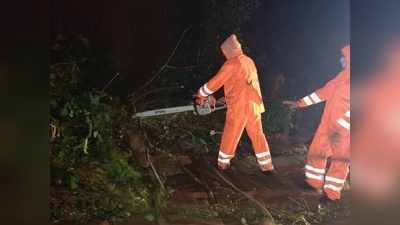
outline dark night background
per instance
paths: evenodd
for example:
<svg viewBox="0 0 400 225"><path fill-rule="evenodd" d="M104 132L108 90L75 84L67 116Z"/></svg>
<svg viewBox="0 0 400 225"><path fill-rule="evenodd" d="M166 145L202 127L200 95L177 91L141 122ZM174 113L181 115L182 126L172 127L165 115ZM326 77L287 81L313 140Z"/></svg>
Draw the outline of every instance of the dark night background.
<svg viewBox="0 0 400 225"><path fill-rule="evenodd" d="M52 17L51 29L53 33L59 32L84 34L96 45L110 50L118 62L118 70L122 75L113 87L122 94L131 91L144 82L151 72L158 69L163 63L171 52L183 30L188 27L192 27L186 38L195 42L202 39L204 35L198 32L199 26L205 19L207 9L202 1L188 1L182 0L133 2L128 0L108 1L78 1L52 1L51 9ZM290 96L295 95L300 96L319 86L335 75L339 68L340 48L349 42L350 29L349 24L349 1L345 0L333 1L321 1L317 0L307 1L271 0L273 1L260 1L260 6L249 21L241 27L243 32L242 37L249 50L248 54L256 61L265 86L268 78L282 72L290 79L286 82L285 95ZM172 64L182 64L179 60L179 55L185 54L184 49L180 48L177 52ZM97 82L104 83L112 77L111 73L109 77L99 77ZM198 87L189 87L194 90Z"/></svg>
<svg viewBox="0 0 400 225"><path fill-rule="evenodd" d="M74 1L53 1L50 7L52 15L51 28L52 34L60 33L73 33L84 34L97 49L104 49L112 55L116 65L108 73L104 73L104 69L98 68L98 75L89 78L91 85L101 88L114 76L115 70L121 74L112 84L109 91L124 97L142 85L165 62L184 30L190 28L171 61L171 65L182 66L196 65L196 52L207 47L203 40L207 39L207 20L210 1L188 1L182 0L133 2L128 0L108 1L103 0L97 1L91 0L83 1ZM340 69L339 63L340 49L350 41L350 4L348 0L330 1L311 0L307 1L272 0L268 1L260 1L259 7L250 15L250 19L240 26L240 37L246 49L246 53L254 59L258 67L263 90L264 100L272 99L279 100L286 98L299 98L319 87L335 76ZM167 105L186 104L198 87L216 72L223 59L219 49L208 49L209 54L204 61L208 63L216 62L217 66L209 67L206 73L194 71L177 71L176 84L184 84L185 88L173 96L174 103ZM315 110L309 110L304 113L304 118L318 116L322 109L322 105ZM299 126L314 128L318 121L300 125ZM161 76L172 77L168 71ZM216 4L224 4L229 1L221 0ZM279 88L275 93L270 93L273 88ZM197 82L190 81L197 75ZM227 33L236 32L228 29ZM225 38L219 37L220 42Z"/></svg>
<svg viewBox="0 0 400 225"><path fill-rule="evenodd" d="M2 177L3 221L13 224L17 219L25 222L20 224L47 224L48 210L48 114L49 107L48 84L48 32L53 36L56 32L82 33L90 39L94 48L105 48L112 52L120 62L118 70L122 75L109 89L123 95L135 89L148 79L150 72L158 69L168 56L183 30L188 26L199 24L205 19L204 1L170 0L166 1L90 0L53 0L32 2L14 1L10 10L10 2L1 6L2 42L1 53L2 63L1 86L3 104L12 107L2 107ZM264 97L269 97L266 93L267 80L281 71L288 75L286 85L290 88L283 88L283 96L302 96L334 76L339 69L339 50L349 40L351 27L352 51L352 82L356 76L363 78L364 72L371 68L370 61L376 61L378 49L384 45L387 36L393 37L393 31L399 33L399 1L351 0L351 22L350 18L350 1L344 0L331 1L327 0L265 0L243 29L249 55L255 59L263 79ZM97 86L102 87L114 74L93 78ZM202 40L202 32L199 36L195 36L198 40ZM204 77L204 82L212 73ZM194 90L199 86L194 86L190 89Z"/></svg>

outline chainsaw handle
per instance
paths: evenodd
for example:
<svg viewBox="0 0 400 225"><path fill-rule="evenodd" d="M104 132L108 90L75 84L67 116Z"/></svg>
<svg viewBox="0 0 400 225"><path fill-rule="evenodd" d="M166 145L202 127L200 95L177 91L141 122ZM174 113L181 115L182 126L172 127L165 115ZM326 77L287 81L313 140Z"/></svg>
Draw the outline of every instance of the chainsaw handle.
<svg viewBox="0 0 400 225"><path fill-rule="evenodd" d="M200 115L198 111L196 100L196 98L193 98L193 103L194 111L195 115Z"/></svg>
<svg viewBox="0 0 400 225"><path fill-rule="evenodd" d="M196 115L207 115L215 111L215 100L214 102L212 96L209 96L205 99L204 104L200 105L196 103L196 100L194 103L194 111Z"/></svg>

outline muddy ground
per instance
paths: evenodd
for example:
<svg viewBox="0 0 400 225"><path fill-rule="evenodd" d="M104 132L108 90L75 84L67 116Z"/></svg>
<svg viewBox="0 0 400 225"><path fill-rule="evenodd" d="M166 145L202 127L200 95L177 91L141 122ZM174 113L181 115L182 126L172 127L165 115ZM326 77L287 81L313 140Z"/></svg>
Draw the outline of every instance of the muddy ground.
<svg viewBox="0 0 400 225"><path fill-rule="evenodd" d="M254 156L250 149L239 148L237 155L232 161L232 166L228 171L218 172L216 166L217 152L210 152L206 154L195 154L195 149L186 149L180 153L174 155L163 153L151 156L157 171L165 178L164 183L168 188L169 196L166 205L161 211L160 219L145 216L132 218L117 225L252 225L272 225L272 220L277 224L287 225L300 224L309 225L313 224L330 225L352 225L350 218L350 203L349 192L345 190L342 201L335 203L330 203L322 208L318 206L321 195L305 187L303 171L305 155L307 150L305 146L300 144L288 145L272 142L271 149L286 148L278 150L279 154L272 153L274 165L277 173L272 176L264 175L259 169ZM94 221L89 225L110 225L109 221ZM248 199L245 195L249 196L257 201L268 210L263 210L254 202Z"/></svg>
<svg viewBox="0 0 400 225"><path fill-rule="evenodd" d="M281 155L274 155L273 160L277 173L272 176L265 176L258 168L254 156L249 152L238 154L232 162L232 166L229 170L222 172L218 175L215 169L216 159L216 154L212 153L205 155L186 155L180 156L180 172L172 173L167 177L166 185L171 188L171 194L166 209L162 211L162 218L159 222L143 219L132 219L120 225L142 225L163 224L186 225L245 225L258 224L262 225L273 224L268 214L271 213L276 224L314 224L331 225L340 224L347 225L351 224L350 217L350 202L348 190L345 192L341 202L328 204L322 208L318 206L321 195L306 188L303 178L304 157L306 150L304 146L292 146L290 151L280 151ZM269 212L265 212L253 202L246 198L243 192L260 202L267 208ZM229 182L235 185L242 193L231 186ZM168 164L168 160L164 159L162 165Z"/></svg>

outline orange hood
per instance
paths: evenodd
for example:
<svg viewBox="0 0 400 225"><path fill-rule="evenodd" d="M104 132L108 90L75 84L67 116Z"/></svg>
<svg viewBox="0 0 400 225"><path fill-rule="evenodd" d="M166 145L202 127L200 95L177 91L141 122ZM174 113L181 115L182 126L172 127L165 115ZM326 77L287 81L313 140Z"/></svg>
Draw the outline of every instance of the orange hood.
<svg viewBox="0 0 400 225"><path fill-rule="evenodd" d="M349 65L350 65L351 56L350 45L347 45L341 49L341 52L344 57Z"/></svg>
<svg viewBox="0 0 400 225"><path fill-rule="evenodd" d="M222 43L221 48L222 51L226 58L229 59L240 55L243 54L242 50L241 45L237 39L236 35L233 34L230 36Z"/></svg>

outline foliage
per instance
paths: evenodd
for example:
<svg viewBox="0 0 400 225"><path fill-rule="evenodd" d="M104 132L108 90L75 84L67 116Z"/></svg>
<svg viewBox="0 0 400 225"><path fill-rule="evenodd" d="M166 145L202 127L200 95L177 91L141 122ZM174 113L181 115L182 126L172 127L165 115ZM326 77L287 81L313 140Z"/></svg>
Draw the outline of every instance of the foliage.
<svg viewBox="0 0 400 225"><path fill-rule="evenodd" d="M142 129L148 133L153 145L153 150L164 151L172 153L175 150L170 147L177 147L177 139L181 143L186 142L193 146L204 146L206 145L215 150L216 150L216 141L219 142L219 138L217 141L214 136L210 136L210 131L214 129L222 129L222 126L215 125L217 124L209 121L217 120L222 121L220 115L209 115L205 117L193 115L192 111L185 113L181 113L172 115L168 115L144 119L140 121ZM197 153L205 153L203 152L194 152Z"/></svg>
<svg viewBox="0 0 400 225"><path fill-rule="evenodd" d="M293 122L294 114L294 110L290 109L287 107L283 105L278 101L272 101L266 104L266 111L264 114L263 123L267 133L270 134L278 133L289 134L290 130L295 127L294 126Z"/></svg>
<svg viewBox="0 0 400 225"><path fill-rule="evenodd" d="M134 111L154 107L170 106L186 95L186 100L192 98L187 89L195 87L216 71L222 60L218 47L227 35L234 32L241 38L240 29L249 19L259 4L259 0L246 0L218 1L212 0L203 2L207 14L204 22L196 32L204 38L190 38L183 43L185 54L174 57L175 61L187 63L189 58L195 66L179 71L169 65L165 70L169 74L164 74L144 90L134 95L141 100L128 105L123 104L120 99L96 88L90 78L105 78L104 71L111 72L112 66L99 57L108 58L98 54L87 39L80 35L57 35L52 43L51 50L51 62L49 79L51 102L50 100L51 155L50 159L51 173L51 219L55 222L62 220L72 220L84 222L94 218L114 221L136 215L144 216L149 220L157 219L165 203L167 195L149 171L141 168L132 162L132 153L123 139L123 131L128 128L139 129L148 135L151 147L151 152L160 151L171 153L179 140L187 142L194 146L208 146L210 150L218 151L219 135L210 136L210 130L222 131L222 124L218 126L216 121L222 122L222 113L204 117L195 117L189 113L185 113L143 120L131 120L130 116ZM270 103L264 118L268 132L285 132L291 128L292 113L277 103ZM212 212L206 211L198 212L199 216L211 217L232 214L231 209L221 206ZM237 213L238 219L244 218L248 221L255 221L260 213L249 208L249 212ZM182 75L189 75L188 79L182 79ZM194 154L205 152L195 151Z"/></svg>
<svg viewBox="0 0 400 225"><path fill-rule="evenodd" d="M112 151L111 154L111 160L106 164L106 168L111 179L115 181L116 183L125 184L129 182L130 181L137 181L141 178L141 174L133 169L128 163L126 159L128 158L126 157L125 157L120 153L116 151Z"/></svg>
<svg viewBox="0 0 400 225"><path fill-rule="evenodd" d="M269 217L258 207L253 204L244 202L237 198L237 196L233 195L230 203L218 203L211 206L187 205L183 208L175 209L178 214L187 218L212 219L218 218L223 219L229 218L236 221L240 221L243 224L262 224L267 221L269 221ZM282 207L274 207L270 208L273 216L277 225L296 224L302 225L321 224L329 224L333 221L336 221L343 210L349 212L349 208L336 203L329 204L327 207L321 208L314 206L310 206L305 199L295 199L288 197L291 203L290 206ZM264 223L266 224L272 224L272 223ZM350 215L344 215L348 217Z"/></svg>
<svg viewBox="0 0 400 225"><path fill-rule="evenodd" d="M117 220L137 214L155 214L156 207L164 200L164 196L157 193L155 198L152 193L159 191L156 184L149 173L130 163L131 152L126 146L122 134L124 129L130 125L129 108L121 103L118 99L104 92L88 88L84 83L82 68L97 61L80 55L89 50L75 51L66 51L70 49L76 49L76 44L85 49L87 44L79 44L84 38L80 37L59 38L52 49L59 52L54 54L60 56L50 67L50 126L52 130L50 140L52 145L50 162L51 170L51 219L56 222L62 220L73 220L83 222L95 218ZM69 42L65 40L74 40Z"/></svg>
<svg viewBox="0 0 400 225"><path fill-rule="evenodd" d="M205 41L208 51L214 51L219 50L219 46L224 39L231 34L234 33L241 39L241 32L242 28L246 22L248 22L255 11L260 5L260 0L232 0L228 1L208 1L205 6L210 10L207 10L207 16L208 20L205 22L204 26L206 37ZM211 60L216 61L215 57L218 54L213 53L214 56ZM245 43L243 43L245 48Z"/></svg>
<svg viewBox="0 0 400 225"><path fill-rule="evenodd" d="M242 40L242 28L251 18L255 11L260 5L260 0L210 0L206 1L202 1L200 10L202 10L204 16L200 24L193 24L187 28L182 41L178 43L176 54L172 55L171 65L166 65L161 75L148 86L146 90L140 90L146 93L146 98L141 98L141 103L146 105L148 108L170 106L177 104L182 104L191 100L193 94L202 83L216 72L223 62L224 58L220 49L220 45L230 34L235 33L241 42L245 52L250 52L246 44L246 40Z"/></svg>
<svg viewBox="0 0 400 225"><path fill-rule="evenodd" d="M312 224L326 224L324 223L330 224L330 220L335 221L337 220L330 217L335 217L340 210L340 205L336 203L329 204L328 206L323 208L315 207L310 206L305 199L296 199L290 198L292 204L290 207L275 209L273 213L278 222L278 225L291 224L311 225Z"/></svg>

